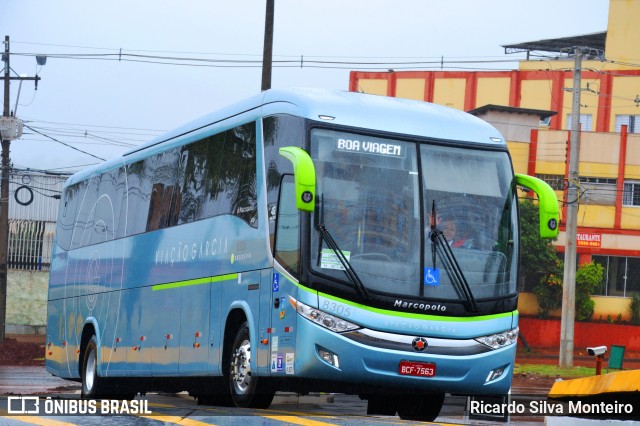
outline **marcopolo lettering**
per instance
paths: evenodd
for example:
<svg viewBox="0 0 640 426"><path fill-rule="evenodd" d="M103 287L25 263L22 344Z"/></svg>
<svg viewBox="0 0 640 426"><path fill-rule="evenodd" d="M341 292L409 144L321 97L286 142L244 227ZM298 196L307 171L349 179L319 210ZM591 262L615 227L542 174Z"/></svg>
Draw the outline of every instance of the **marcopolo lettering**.
<svg viewBox="0 0 640 426"><path fill-rule="evenodd" d="M394 303L394 307L404 308L405 309L412 309L428 311L446 311L446 306L438 304L429 304L425 303L409 302L397 299Z"/></svg>
<svg viewBox="0 0 640 426"><path fill-rule="evenodd" d="M337 142L337 149L347 151L359 152L392 156L402 156L402 146L397 144L366 141L362 141L354 139L349 139L339 138Z"/></svg>

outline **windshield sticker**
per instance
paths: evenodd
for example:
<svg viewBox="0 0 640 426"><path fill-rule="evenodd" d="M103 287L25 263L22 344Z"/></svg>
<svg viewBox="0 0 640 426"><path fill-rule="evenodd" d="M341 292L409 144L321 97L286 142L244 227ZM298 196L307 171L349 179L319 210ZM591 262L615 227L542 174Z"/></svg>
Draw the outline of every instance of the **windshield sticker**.
<svg viewBox="0 0 640 426"><path fill-rule="evenodd" d="M440 284L440 269L438 268L433 268L425 267L424 278L424 285L429 286L439 286Z"/></svg>
<svg viewBox="0 0 640 426"><path fill-rule="evenodd" d="M396 157L403 157L402 145L391 143L385 143L338 138L337 142L336 149L343 151L366 153Z"/></svg>
<svg viewBox="0 0 640 426"><path fill-rule="evenodd" d="M323 249L321 253L321 263L320 267L324 269L345 270L337 256L335 252L331 249ZM342 251L342 255L343 254L347 260L350 260L350 251Z"/></svg>

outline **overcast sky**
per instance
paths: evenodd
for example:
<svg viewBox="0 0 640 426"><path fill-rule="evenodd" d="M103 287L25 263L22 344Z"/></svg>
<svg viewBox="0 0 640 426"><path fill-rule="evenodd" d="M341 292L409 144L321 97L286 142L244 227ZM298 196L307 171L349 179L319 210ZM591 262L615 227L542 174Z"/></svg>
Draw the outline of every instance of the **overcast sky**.
<svg viewBox="0 0 640 426"><path fill-rule="evenodd" d="M98 1L76 0L4 0L0 20L1 37L8 35L11 39L11 67L16 73L42 77L35 92L33 82L23 82L16 114L35 130L25 129L25 136L11 144L11 160L17 168L75 170L100 160L61 144L65 143L100 158L114 158L136 145L204 114L260 92L264 28L265 0L120 0ZM398 62L466 59L496 61L521 59L523 55L505 55L501 45L534 40L591 33L607 30L608 4L607 0L544 0L530 1L498 0L275 0L274 61L298 61L273 69L272 87L313 87L348 90L349 70L404 69ZM461 65L471 70L514 69L516 63L491 62ZM31 54L49 55L45 67L39 67ZM19 85L12 81L10 92L13 110ZM188 61L184 58L232 61L223 63ZM355 62L385 62L368 68ZM314 64L313 60L339 62L344 64ZM412 69L431 69L427 65Z"/></svg>

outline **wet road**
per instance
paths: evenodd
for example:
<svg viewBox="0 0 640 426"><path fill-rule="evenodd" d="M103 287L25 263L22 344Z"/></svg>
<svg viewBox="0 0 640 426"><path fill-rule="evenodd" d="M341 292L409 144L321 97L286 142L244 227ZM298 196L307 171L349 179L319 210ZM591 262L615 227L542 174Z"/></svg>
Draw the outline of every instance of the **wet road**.
<svg viewBox="0 0 640 426"><path fill-rule="evenodd" d="M366 416L366 402L355 396L338 394L300 397L290 394L278 394L269 410L262 410L204 406L199 406L194 399L185 394L164 394L150 393L143 397L138 396L134 405L107 408L110 414L101 416L102 404L95 402L88 406L88 401L79 399L80 386L76 383L53 377L41 367L3 367L0 371L0 402L0 425L23 425L27 424L48 425L155 425L162 424L199 425L235 425L240 423L244 426L261 425L299 425L314 426L337 425L391 425L416 423L389 416ZM495 420L482 420L470 419L465 414L466 398L448 395L436 424L496 424ZM512 417L511 424L544 424L544 417ZM37 400L39 415L15 415L22 402L29 410ZM93 415L67 415L74 406L78 411ZM39 399L19 399L18 395L27 396L40 395ZM47 415L56 411L64 413L60 415Z"/></svg>

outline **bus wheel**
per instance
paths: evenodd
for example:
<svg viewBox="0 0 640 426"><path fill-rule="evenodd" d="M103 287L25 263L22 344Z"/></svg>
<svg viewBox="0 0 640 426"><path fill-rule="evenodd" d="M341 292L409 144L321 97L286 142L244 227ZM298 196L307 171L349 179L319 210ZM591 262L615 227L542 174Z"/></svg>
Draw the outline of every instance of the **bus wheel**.
<svg viewBox="0 0 640 426"><path fill-rule="evenodd" d="M229 371L229 386L232 400L237 407L259 408L268 408L272 401L275 393L262 378L252 375L251 368L251 345L248 325L245 321L241 326L238 331L231 347Z"/></svg>
<svg viewBox="0 0 640 426"><path fill-rule="evenodd" d="M444 393L405 397L400 399L397 409L399 417L404 420L411 420L432 422L438 417L444 401Z"/></svg>
<svg viewBox="0 0 640 426"><path fill-rule="evenodd" d="M83 398L95 398L103 396L106 386L102 379L97 375L97 345L95 336L93 336L85 348L82 366L82 389L81 393Z"/></svg>

